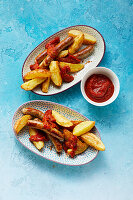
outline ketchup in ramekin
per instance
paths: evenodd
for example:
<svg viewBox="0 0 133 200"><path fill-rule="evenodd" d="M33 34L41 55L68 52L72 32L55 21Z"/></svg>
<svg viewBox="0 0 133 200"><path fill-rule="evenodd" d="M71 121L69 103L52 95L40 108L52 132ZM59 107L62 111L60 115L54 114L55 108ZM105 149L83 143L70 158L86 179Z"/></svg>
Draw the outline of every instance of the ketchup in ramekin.
<svg viewBox="0 0 133 200"><path fill-rule="evenodd" d="M100 74L94 74L90 76L87 80L85 84L85 92L86 94L89 99L95 102L101 103L106 101L111 98L114 92L114 86L112 82L107 76Z"/></svg>

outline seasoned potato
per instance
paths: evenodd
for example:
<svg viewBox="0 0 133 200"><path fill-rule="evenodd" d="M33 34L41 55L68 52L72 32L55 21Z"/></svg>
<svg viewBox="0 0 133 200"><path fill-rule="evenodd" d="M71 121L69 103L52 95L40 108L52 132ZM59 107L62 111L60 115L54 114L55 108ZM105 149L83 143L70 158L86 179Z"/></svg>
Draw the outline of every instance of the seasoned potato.
<svg viewBox="0 0 133 200"><path fill-rule="evenodd" d="M51 75L50 71L49 71L45 69L35 69L37 70L33 70L29 72L24 75L24 80L27 80L37 78L44 78L52 76Z"/></svg>
<svg viewBox="0 0 133 200"><path fill-rule="evenodd" d="M23 116L17 120L14 126L14 129L17 134L19 133L22 128L26 126L29 119L32 119L32 116L30 115L25 115Z"/></svg>
<svg viewBox="0 0 133 200"><path fill-rule="evenodd" d="M77 140L77 148L75 152L75 155L81 154L83 152L88 148L88 145L86 143L82 142L78 139ZM73 135L70 131L64 128L63 130L64 136L66 141L70 139ZM69 156L72 150L70 149L68 149L67 152L69 154Z"/></svg>
<svg viewBox="0 0 133 200"><path fill-rule="evenodd" d="M85 45L90 44L95 44L96 42L96 38L93 36L86 33L84 33L83 32L84 36L83 44L87 44ZM75 37L82 34L83 33L81 31L77 30L70 30L68 33L69 36Z"/></svg>
<svg viewBox="0 0 133 200"><path fill-rule="evenodd" d="M73 135L79 136L84 134L91 130L95 125L95 121L85 121L83 122L82 122L76 126L74 127L73 131Z"/></svg>
<svg viewBox="0 0 133 200"><path fill-rule="evenodd" d="M93 147L98 150L103 151L105 150L105 147L103 143L95 134L91 133L85 133L87 134L83 134L81 137L82 140L87 144L92 147Z"/></svg>
<svg viewBox="0 0 133 200"><path fill-rule="evenodd" d="M50 77L48 77L42 84L42 92L47 93L48 91L48 90L50 83Z"/></svg>
<svg viewBox="0 0 133 200"><path fill-rule="evenodd" d="M60 52L58 56L58 58L62 58L67 56L68 54L68 50L64 50Z"/></svg>
<svg viewBox="0 0 133 200"><path fill-rule="evenodd" d="M62 68L65 66L69 66L70 68L70 72L73 72L71 73L76 72L77 72L84 68L84 65L82 64L75 64L63 62L60 62L59 64L61 69Z"/></svg>
<svg viewBox="0 0 133 200"><path fill-rule="evenodd" d="M64 127L69 127L73 125L73 123L65 117L54 110L52 110L52 114L56 121L56 123Z"/></svg>
<svg viewBox="0 0 133 200"><path fill-rule="evenodd" d="M39 142L33 141L34 146L39 150L41 150L44 146L44 141L37 141ZM35 135L36 135L36 129L29 127L29 132L30 136Z"/></svg>
<svg viewBox="0 0 133 200"><path fill-rule="evenodd" d="M36 78L31 80L30 80L26 82L21 85L21 88L28 91L28 90L32 90L33 89L46 80L46 78Z"/></svg>
<svg viewBox="0 0 133 200"><path fill-rule="evenodd" d="M56 86L61 86L62 84L62 80L60 72L59 64L58 61L52 61L49 66L51 74L51 79Z"/></svg>
<svg viewBox="0 0 133 200"><path fill-rule="evenodd" d="M72 131L76 125L77 125L83 121L70 121L74 124L70 127L68 127L68 130Z"/></svg>
<svg viewBox="0 0 133 200"><path fill-rule="evenodd" d="M68 50L70 54L74 54L82 45L84 38L84 34L81 34L77 36L74 38L74 41L72 45L71 44L69 48L68 49Z"/></svg>

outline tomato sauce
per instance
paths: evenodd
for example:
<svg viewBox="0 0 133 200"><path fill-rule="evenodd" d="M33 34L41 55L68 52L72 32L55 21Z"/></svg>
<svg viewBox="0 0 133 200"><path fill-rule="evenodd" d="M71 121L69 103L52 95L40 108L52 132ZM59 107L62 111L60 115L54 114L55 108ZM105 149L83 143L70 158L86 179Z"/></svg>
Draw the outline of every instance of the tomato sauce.
<svg viewBox="0 0 133 200"><path fill-rule="evenodd" d="M54 39L48 42L45 46L46 50L47 49L51 46L55 46L60 42L60 38L59 37L55 37Z"/></svg>
<svg viewBox="0 0 133 200"><path fill-rule="evenodd" d="M67 154L67 150L69 149L73 150L70 152L70 156L73 158L75 156L75 152L77 149L77 136L72 135L74 136L70 137L68 141L65 141L63 148Z"/></svg>
<svg viewBox="0 0 133 200"><path fill-rule="evenodd" d="M67 66L65 66L60 69L61 71L61 76L63 81L66 82L71 82L75 79L74 78L73 76L69 74L70 70L70 67L66 65Z"/></svg>
<svg viewBox="0 0 133 200"><path fill-rule="evenodd" d="M52 110L47 110L44 115L44 118L42 119L44 128L48 130L51 130L49 129L54 128L59 129L58 125L55 123L56 121L54 117L52 115Z"/></svg>
<svg viewBox="0 0 133 200"><path fill-rule="evenodd" d="M88 78L85 84L85 92L89 99L93 100L92 101L101 103L106 101L111 98L114 92L114 86L112 82L107 76L100 74L94 74Z"/></svg>
<svg viewBox="0 0 133 200"><path fill-rule="evenodd" d="M82 61L78 59L74 56L70 54L68 56L61 58L58 59L59 61L64 62L76 64L81 62Z"/></svg>
<svg viewBox="0 0 133 200"><path fill-rule="evenodd" d="M40 130L36 130L36 134L31 136L30 137L29 139L31 142L36 141L36 142L41 141L48 141L48 138L44 135L45 133L44 132Z"/></svg>

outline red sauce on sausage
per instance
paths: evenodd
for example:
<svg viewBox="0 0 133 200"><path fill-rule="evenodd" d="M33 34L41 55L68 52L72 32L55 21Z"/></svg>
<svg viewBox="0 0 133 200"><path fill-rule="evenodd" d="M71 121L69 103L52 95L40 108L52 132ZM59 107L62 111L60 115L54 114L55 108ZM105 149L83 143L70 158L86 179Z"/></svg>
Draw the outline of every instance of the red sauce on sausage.
<svg viewBox="0 0 133 200"><path fill-rule="evenodd" d="M111 98L114 92L114 86L112 82L107 76L100 74L94 74L88 78L85 84L85 92L89 99L93 100L92 101L101 103L106 101Z"/></svg>
<svg viewBox="0 0 133 200"><path fill-rule="evenodd" d="M49 129L54 128L59 129L58 125L55 123L56 121L54 117L52 115L52 110L47 110L44 115L44 118L42 119L44 128L48 130L51 130Z"/></svg>
<svg viewBox="0 0 133 200"><path fill-rule="evenodd" d="M55 37L54 39L48 42L45 46L46 49L50 48L49 47L54 45L55 46L60 42L60 38L59 37Z"/></svg>
<svg viewBox="0 0 133 200"><path fill-rule="evenodd" d="M74 56L70 54L67 56L62 58L58 58L59 61L64 62L76 64L81 62L82 61L78 59Z"/></svg>

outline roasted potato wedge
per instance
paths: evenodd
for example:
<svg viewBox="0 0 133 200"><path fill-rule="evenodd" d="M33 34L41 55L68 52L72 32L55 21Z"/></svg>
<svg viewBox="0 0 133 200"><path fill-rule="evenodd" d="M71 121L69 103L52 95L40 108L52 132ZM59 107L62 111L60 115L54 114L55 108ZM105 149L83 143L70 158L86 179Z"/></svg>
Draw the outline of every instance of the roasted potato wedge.
<svg viewBox="0 0 133 200"><path fill-rule="evenodd" d="M82 45L84 38L84 34L83 33L79 35L74 38L74 41L72 45L70 46L69 46L68 50L70 54L74 54Z"/></svg>
<svg viewBox="0 0 133 200"><path fill-rule="evenodd" d="M96 42L96 38L93 36L86 33L83 33L84 35L84 37L83 44L89 45L87 44L95 44ZM83 34L82 33L81 31L77 30L70 30L68 33L69 36L76 37L79 35Z"/></svg>
<svg viewBox="0 0 133 200"><path fill-rule="evenodd" d="M85 143L80 141L80 139L77 139L77 150L75 151L75 155L77 155L83 153L88 147L89 146ZM63 130L64 136L66 141L72 137L73 135L70 131L64 128ZM70 156L70 152L73 150L69 149L68 148L67 152Z"/></svg>
<svg viewBox="0 0 133 200"><path fill-rule="evenodd" d="M52 61L49 66L51 74L51 79L56 86L61 86L62 84L62 80L60 72L59 64L58 61Z"/></svg>
<svg viewBox="0 0 133 200"><path fill-rule="evenodd" d="M50 77L48 77L42 84L42 89L41 87L42 91L42 92L47 93L48 91L48 90L50 83Z"/></svg>
<svg viewBox="0 0 133 200"><path fill-rule="evenodd" d="M68 54L68 50L64 50L60 52L58 56L58 58L62 58L67 56Z"/></svg>
<svg viewBox="0 0 133 200"><path fill-rule="evenodd" d="M14 129L17 134L19 133L22 128L26 126L29 119L32 119L32 116L30 115L25 115L23 116L17 120L14 126Z"/></svg>
<svg viewBox="0 0 133 200"><path fill-rule="evenodd" d="M76 125L77 125L83 121L70 121L74 124L70 127L68 127L68 130L72 131Z"/></svg>
<svg viewBox="0 0 133 200"><path fill-rule="evenodd" d="M34 146L39 150L41 150L44 146L44 141L37 141L39 142L33 141ZM30 136L35 135L36 135L36 129L29 127L29 132Z"/></svg>
<svg viewBox="0 0 133 200"><path fill-rule="evenodd" d="M82 64L75 64L63 62L60 62L59 64L61 69L62 68L65 66L69 66L70 68L70 72L73 72L71 73L76 72L77 72L84 68L84 65Z"/></svg>
<svg viewBox="0 0 133 200"><path fill-rule="evenodd" d="M30 80L26 82L21 85L21 88L28 91L33 89L39 85L39 84L43 83L46 79L47 78L37 78Z"/></svg>
<svg viewBox="0 0 133 200"><path fill-rule="evenodd" d="M76 126L74 127L73 131L73 135L79 136L84 134L91 130L95 125L95 121L85 121L83 122L82 122Z"/></svg>
<svg viewBox="0 0 133 200"><path fill-rule="evenodd" d="M37 70L33 70L29 72L24 75L24 80L27 80L37 78L46 78L51 76L51 75L50 71L49 71L45 69L35 69Z"/></svg>
<svg viewBox="0 0 133 200"><path fill-rule="evenodd" d="M65 117L54 110L52 110L52 114L56 121L56 123L64 127L70 127L74 124L72 122Z"/></svg>
<svg viewBox="0 0 133 200"><path fill-rule="evenodd" d="M95 134L91 133L85 133L87 134L83 134L81 137L82 140L87 144L92 147L93 147L98 150L103 151L105 150L105 147L103 143Z"/></svg>

